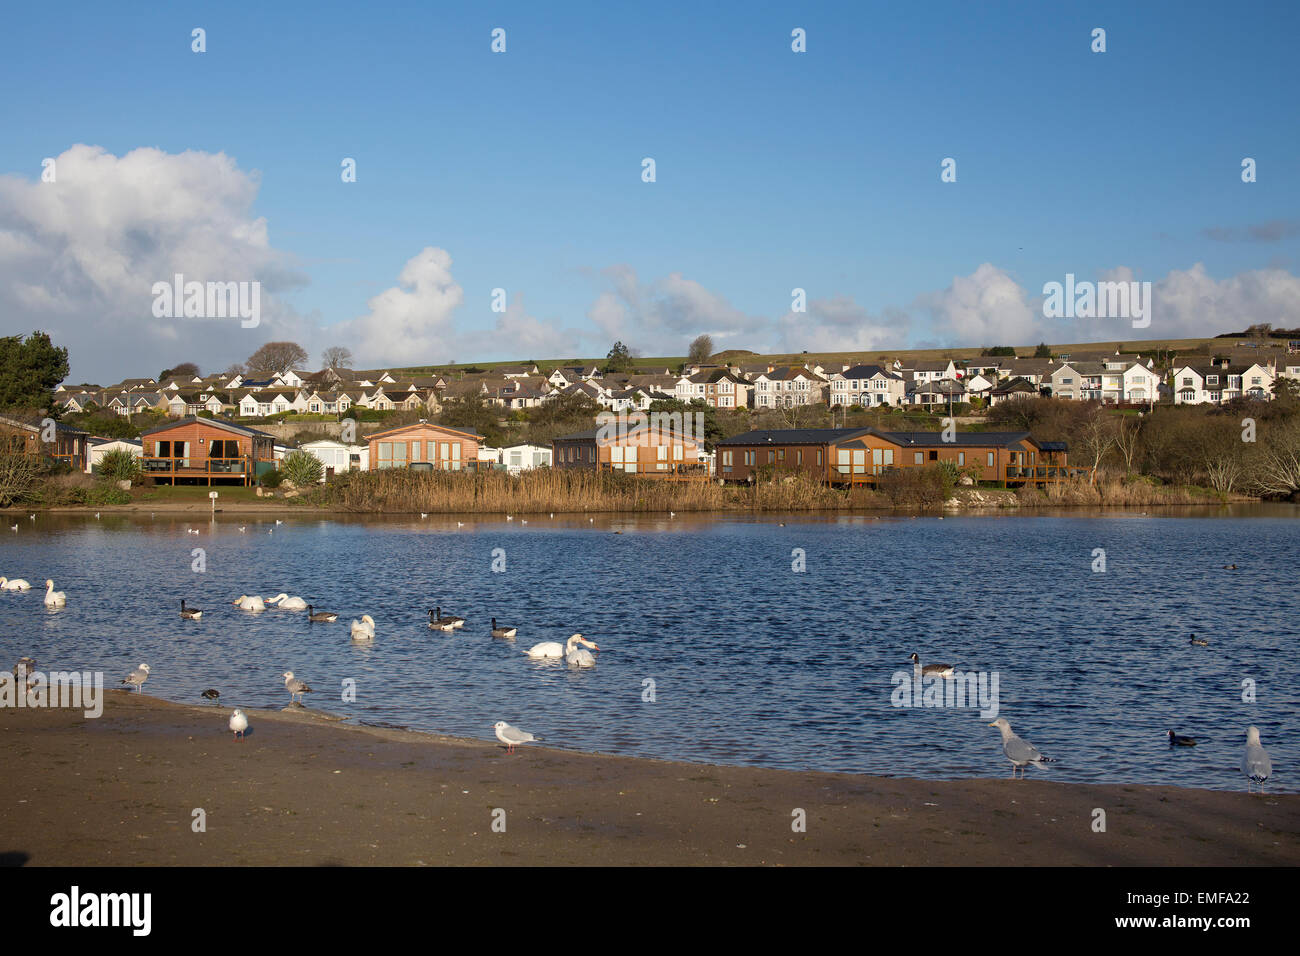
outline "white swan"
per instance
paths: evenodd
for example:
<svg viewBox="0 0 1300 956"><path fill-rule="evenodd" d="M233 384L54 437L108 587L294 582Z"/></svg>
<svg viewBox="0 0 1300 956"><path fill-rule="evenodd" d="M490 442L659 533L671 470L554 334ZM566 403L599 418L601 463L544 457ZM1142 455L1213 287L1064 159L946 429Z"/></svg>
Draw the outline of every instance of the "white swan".
<svg viewBox="0 0 1300 956"><path fill-rule="evenodd" d="M525 652L530 658L537 659L559 658L573 652L578 642L594 648L595 644L586 640L580 633L574 633L564 645L554 641L540 643L530 648Z"/></svg>
<svg viewBox="0 0 1300 956"><path fill-rule="evenodd" d="M589 650L576 647L577 642L599 651L598 645L579 636L576 641L571 637L567 650L566 659L569 666L583 668L596 666L596 660Z"/></svg>
<svg viewBox="0 0 1300 956"><path fill-rule="evenodd" d="M300 597L291 597L284 593L280 593L274 597L267 600L267 604L276 604L278 609L297 610L304 610L308 607L306 601Z"/></svg>
<svg viewBox="0 0 1300 956"><path fill-rule="evenodd" d="M9 579L0 577L0 590L9 590L13 591L24 590L28 590L32 587L29 582L23 579Z"/></svg>
<svg viewBox="0 0 1300 956"><path fill-rule="evenodd" d="M248 596L242 595L231 603L244 610L251 611L261 611L265 610L265 604L263 600L260 596Z"/></svg>
<svg viewBox="0 0 1300 956"><path fill-rule="evenodd" d="M351 640L358 642L370 642L374 640L375 634L375 625L373 619L368 615L363 615L360 620L353 619L351 623Z"/></svg>
<svg viewBox="0 0 1300 956"><path fill-rule="evenodd" d="M53 580L47 579L46 583L47 591L44 600L45 606L56 607L60 607L66 605L66 596L65 592L54 590Z"/></svg>

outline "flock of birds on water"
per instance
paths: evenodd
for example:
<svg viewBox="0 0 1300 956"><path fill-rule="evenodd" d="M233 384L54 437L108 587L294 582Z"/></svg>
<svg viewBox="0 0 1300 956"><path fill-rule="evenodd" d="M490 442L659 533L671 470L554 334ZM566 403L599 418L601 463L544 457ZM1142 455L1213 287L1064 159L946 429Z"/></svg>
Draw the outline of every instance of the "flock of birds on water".
<svg viewBox="0 0 1300 956"><path fill-rule="evenodd" d="M1047 764L1057 762L1014 733L1004 717L988 724L1000 731L1004 754L1012 765L1012 778L1023 777L1026 766L1048 769ZM600 647L576 632L563 644L556 641L540 642L524 652L534 660L564 658L570 667L587 668L596 666L596 657L589 652ZM338 613L317 610L302 598L282 592L270 598L243 594L230 603L248 612L261 612L271 607L281 610L306 611L310 623L335 623ZM1247 780L1247 793L1256 782L1262 794L1264 782L1272 775L1271 759L1261 743L1258 729L1251 725L1246 732L1246 742L1241 769ZM516 746L544 739L499 720L492 726L496 736L512 754ZM440 606L428 610L428 628L449 633L464 628L465 618L443 614ZM918 674L955 680L959 669L950 664L921 664L918 654L912 653L909 658ZM354 644L374 643L376 625L368 614L351 621L350 636ZM285 689L290 693L290 705L302 706L302 695L313 690L290 671L283 672ZM139 691L150 675L150 666L143 662L120 682ZM250 725L246 714L236 707L227 724L236 739L242 739ZM52 608L66 606L66 593L54 590L54 582L47 578L44 604ZM502 625L493 616L490 633L493 638L512 640L517 636L518 627ZM26 591L32 588L27 580L0 577L0 591ZM1166 731L1170 747L1195 746L1197 739L1170 731ZM184 598L180 599L180 617L198 622L205 611L190 607ZM37 665L34 659L23 656L12 670L17 680L23 670L30 675ZM214 703L219 703L220 691L209 687L200 696ZM1190 634L1189 645L1208 647L1209 641ZM1225 570L1237 570L1236 564L1223 566Z"/></svg>

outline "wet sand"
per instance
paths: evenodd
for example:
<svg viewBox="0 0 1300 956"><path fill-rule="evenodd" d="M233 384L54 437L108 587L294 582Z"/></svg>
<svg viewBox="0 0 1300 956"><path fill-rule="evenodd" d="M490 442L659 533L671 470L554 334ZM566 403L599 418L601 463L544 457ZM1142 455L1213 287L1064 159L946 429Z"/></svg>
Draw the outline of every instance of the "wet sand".
<svg viewBox="0 0 1300 956"><path fill-rule="evenodd" d="M1300 861L1300 794L1266 794L1120 785L1076 785L1005 778L945 782L700 765L564 751L531 745L510 756L494 741L469 741L407 731L356 727L319 718L313 711L250 711L251 733L239 742L226 730L227 707L180 705L125 691L111 691L102 718L86 720L79 710L0 710L6 766L0 777L0 857L33 865L690 865L1294 865ZM1106 833L1093 832L1094 807L1106 810ZM806 811L806 832L792 831L795 808ZM194 809L206 813L206 832L192 832ZM497 809L504 810L505 833L492 829Z"/></svg>

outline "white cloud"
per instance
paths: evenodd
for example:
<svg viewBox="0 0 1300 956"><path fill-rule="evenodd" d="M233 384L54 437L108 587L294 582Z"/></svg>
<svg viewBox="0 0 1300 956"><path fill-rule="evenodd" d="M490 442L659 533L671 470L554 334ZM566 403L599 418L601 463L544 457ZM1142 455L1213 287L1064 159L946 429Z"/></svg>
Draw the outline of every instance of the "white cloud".
<svg viewBox="0 0 1300 956"><path fill-rule="evenodd" d="M463 290L451 275L451 257L445 249L427 246L406 263L398 277L398 283L368 300L369 312L364 316L332 326L326 330L329 338L350 348L360 366L405 366L429 364L454 359L451 323L453 311L463 303Z"/></svg>
<svg viewBox="0 0 1300 956"><path fill-rule="evenodd" d="M521 360L555 358L578 355L581 351L579 331L572 329L563 329L539 320L525 311L523 293L516 293L504 313L499 314L494 329L489 331L471 332L459 336L456 344L457 354L466 356L467 360L490 355L494 355Z"/></svg>
<svg viewBox="0 0 1300 956"><path fill-rule="evenodd" d="M273 295L306 282L287 255L270 246L265 219L250 214L259 185L256 173L242 171L228 155L188 151L176 155L142 147L117 158L100 147L76 144L55 158L56 180L50 183L13 176L0 176L0 308L10 332L45 329L59 344L69 346L74 382L93 375L102 378L155 374L160 366L194 359L205 369L250 354L282 323L291 327L300 320ZM260 281L262 285L262 326L243 330L237 320L159 319L152 316L153 283L170 280L178 272L189 281ZM231 341L239 341L238 355L231 355Z"/></svg>
<svg viewBox="0 0 1300 956"><path fill-rule="evenodd" d="M617 265L601 271L614 288L599 295L588 311L587 316L610 344L617 340L647 355L684 354L691 340L701 334L710 334L718 351L735 346L754 348L748 342L756 336L767 337L771 326L770 319L746 314L698 282L674 273L648 284L640 282L634 269L626 265Z"/></svg>
<svg viewBox="0 0 1300 956"><path fill-rule="evenodd" d="M918 296L916 305L930 312L935 333L949 344L956 346L992 345L1025 343L1042 335L1047 322L1036 299L1032 302L1023 288L1005 272L989 263L983 263L970 276L956 276L947 289Z"/></svg>

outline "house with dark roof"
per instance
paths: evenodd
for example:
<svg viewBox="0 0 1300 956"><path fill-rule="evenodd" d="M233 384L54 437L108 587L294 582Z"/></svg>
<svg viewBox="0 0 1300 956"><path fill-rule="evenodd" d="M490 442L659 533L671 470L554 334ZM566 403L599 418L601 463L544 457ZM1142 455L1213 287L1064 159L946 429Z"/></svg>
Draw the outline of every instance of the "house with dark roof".
<svg viewBox="0 0 1300 956"><path fill-rule="evenodd" d="M854 428L761 430L727 438L717 443L717 476L724 481L752 482L797 473L826 484L874 483L889 470L950 463L975 481L1010 483L1059 481L1081 476L1082 469L1069 469L1064 445L1056 444L1049 449L1027 432L891 432L868 427Z"/></svg>
<svg viewBox="0 0 1300 956"><path fill-rule="evenodd" d="M10 414L0 417L0 447L11 454L42 456L67 465L75 470L82 471L86 470L89 447L89 434L84 431L39 415L24 415Z"/></svg>
<svg viewBox="0 0 1300 956"><path fill-rule="evenodd" d="M710 477L702 433L697 435L680 415L652 413L643 421L635 414L631 419L604 427L558 437L552 440L553 468L583 468L601 471L615 471L638 476L663 479L706 480Z"/></svg>
<svg viewBox="0 0 1300 956"><path fill-rule="evenodd" d="M223 419L190 416L142 432L140 437L143 447L142 465L147 479L155 483L176 484L232 484L251 485L262 474L274 469L274 438L267 433Z"/></svg>

